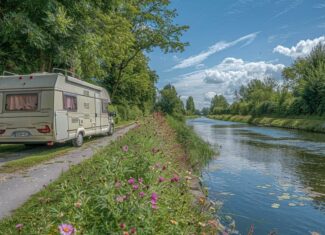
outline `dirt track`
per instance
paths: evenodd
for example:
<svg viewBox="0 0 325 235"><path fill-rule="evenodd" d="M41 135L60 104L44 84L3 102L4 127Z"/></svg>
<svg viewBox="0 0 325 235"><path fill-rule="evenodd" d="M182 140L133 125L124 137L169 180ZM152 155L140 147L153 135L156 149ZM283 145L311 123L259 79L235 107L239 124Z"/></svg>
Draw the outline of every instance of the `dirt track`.
<svg viewBox="0 0 325 235"><path fill-rule="evenodd" d="M0 174L0 219L11 214L12 211L20 207L23 203L27 201L30 196L38 192L44 187L59 177L64 172L68 170L70 166L75 165L93 156L96 150L106 146L111 142L123 135L136 126L136 124L131 125L116 131L114 135L108 137L98 138L98 139L85 144L82 148L74 149L63 155L24 171L8 174Z"/></svg>

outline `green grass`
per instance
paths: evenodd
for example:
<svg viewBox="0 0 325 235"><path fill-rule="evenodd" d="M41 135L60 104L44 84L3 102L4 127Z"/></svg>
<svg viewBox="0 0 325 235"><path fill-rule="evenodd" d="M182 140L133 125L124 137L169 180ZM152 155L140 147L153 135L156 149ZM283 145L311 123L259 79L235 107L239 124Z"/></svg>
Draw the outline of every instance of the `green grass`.
<svg viewBox="0 0 325 235"><path fill-rule="evenodd" d="M29 155L26 157L17 160L9 161L0 166L0 173L11 173L20 170L26 169L41 163L57 157L64 154L72 149L72 147L68 146L63 146L65 147L61 147L50 149L45 149L38 153Z"/></svg>
<svg viewBox="0 0 325 235"><path fill-rule="evenodd" d="M210 146L194 133L194 131L183 122L177 120L168 115L167 120L169 124L175 131L177 136L177 140L183 145L185 149L186 155L191 166L195 170L201 170L202 167L207 164L216 153L210 148Z"/></svg>
<svg viewBox="0 0 325 235"><path fill-rule="evenodd" d="M251 124L282 128L293 129L303 130L307 131L325 133L325 121L317 117L313 117L309 118L305 117L286 118L272 117L258 117L235 115L210 115L209 118L229 121L249 123Z"/></svg>
<svg viewBox="0 0 325 235"><path fill-rule="evenodd" d="M211 214L193 203L193 197L189 192L188 177L192 176L184 166L181 159L185 152L175 136L175 132L169 127L163 117L159 116L146 120L140 127L133 130L116 142L98 152L94 157L72 168L44 190L34 196L10 217L0 221L0 231L4 234L18 234L15 227L16 224L23 224L23 229L18 233L23 235L38 234L58 234L58 225L65 223L71 224L78 230L77 234L97 235L102 234L122 234L135 228L138 234L217 234L217 228L208 222L213 218ZM157 193L159 197L157 201L157 209L152 209L151 197L152 193ZM139 189L135 190L128 182L131 177L135 179ZM170 179L176 176L180 177L179 182L172 183ZM143 198L139 197L139 192L145 193ZM128 146L128 151L123 151L123 146ZM164 182L157 181L161 177L165 178ZM202 155L197 151L196 159ZM138 182L139 177L143 179L143 183ZM125 228L121 229L120 224L125 224ZM189 154L195 154L192 149Z"/></svg>
<svg viewBox="0 0 325 235"><path fill-rule="evenodd" d="M36 153L32 153L20 159L9 161L4 163L0 167L0 173L10 173L21 170L27 169L41 163L63 155L71 150L76 149L67 142L64 146L49 148L42 149L41 151ZM23 145L0 145L0 149L1 153L11 153L19 151L23 151L31 148ZM119 124L116 128L122 128L125 126L129 125L135 121L126 121ZM90 143L98 138L96 136L95 138L87 139L85 140L85 144Z"/></svg>
<svg viewBox="0 0 325 235"><path fill-rule="evenodd" d="M24 146L26 145L16 144L0 144L0 153L6 153L21 151L26 149L28 148Z"/></svg>

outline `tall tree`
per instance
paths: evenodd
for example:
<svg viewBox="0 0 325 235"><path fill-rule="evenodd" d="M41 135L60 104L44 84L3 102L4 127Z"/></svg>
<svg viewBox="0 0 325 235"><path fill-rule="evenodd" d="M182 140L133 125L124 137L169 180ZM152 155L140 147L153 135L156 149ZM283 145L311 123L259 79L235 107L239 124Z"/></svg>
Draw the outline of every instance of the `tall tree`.
<svg viewBox="0 0 325 235"><path fill-rule="evenodd" d="M192 96L189 96L187 100L186 101L186 110L188 115L193 115L195 112L195 107L194 100Z"/></svg>

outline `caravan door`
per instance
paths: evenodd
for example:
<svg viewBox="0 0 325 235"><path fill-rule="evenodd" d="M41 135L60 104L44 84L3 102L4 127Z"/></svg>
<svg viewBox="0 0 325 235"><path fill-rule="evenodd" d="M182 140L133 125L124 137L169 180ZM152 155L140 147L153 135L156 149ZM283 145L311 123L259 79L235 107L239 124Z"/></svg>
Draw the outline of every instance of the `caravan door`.
<svg viewBox="0 0 325 235"><path fill-rule="evenodd" d="M68 115L67 111L56 111L55 113L55 117L56 135L56 140L59 141L63 141L69 138L69 134L68 132L69 126L68 119Z"/></svg>
<svg viewBox="0 0 325 235"><path fill-rule="evenodd" d="M100 99L95 99L96 113L95 112L96 128L96 134L102 133L101 132L101 115L102 103Z"/></svg>

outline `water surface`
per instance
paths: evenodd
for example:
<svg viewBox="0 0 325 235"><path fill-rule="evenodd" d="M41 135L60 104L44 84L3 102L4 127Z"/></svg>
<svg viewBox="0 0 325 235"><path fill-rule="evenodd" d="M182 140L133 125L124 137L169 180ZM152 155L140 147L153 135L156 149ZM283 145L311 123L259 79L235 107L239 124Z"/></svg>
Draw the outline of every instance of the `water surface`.
<svg viewBox="0 0 325 235"><path fill-rule="evenodd" d="M219 212L225 224L235 224L239 234L247 234L252 225L254 226L254 234L282 234L286 235L309 234L315 232L325 235L325 134L319 134L300 131L254 126L238 123L199 118L188 122L201 137L210 143L220 152L220 156L210 162L203 173L204 184L209 188L209 197L215 201L221 201L223 205Z"/></svg>

